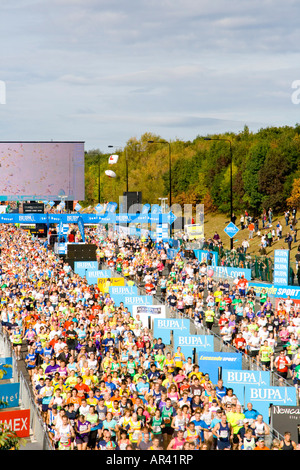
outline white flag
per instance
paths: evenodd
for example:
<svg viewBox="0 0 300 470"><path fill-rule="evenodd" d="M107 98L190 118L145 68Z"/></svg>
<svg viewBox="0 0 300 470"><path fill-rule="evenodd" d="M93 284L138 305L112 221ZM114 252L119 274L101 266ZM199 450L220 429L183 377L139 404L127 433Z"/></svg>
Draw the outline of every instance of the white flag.
<svg viewBox="0 0 300 470"><path fill-rule="evenodd" d="M110 155L108 162L109 164L113 164L117 163L119 156L117 155Z"/></svg>

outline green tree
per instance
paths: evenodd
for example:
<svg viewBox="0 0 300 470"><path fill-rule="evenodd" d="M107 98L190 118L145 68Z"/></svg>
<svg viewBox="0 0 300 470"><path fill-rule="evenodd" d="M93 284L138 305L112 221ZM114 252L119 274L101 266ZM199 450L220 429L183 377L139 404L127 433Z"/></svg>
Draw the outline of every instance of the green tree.
<svg viewBox="0 0 300 470"><path fill-rule="evenodd" d="M260 210L263 198L263 194L260 192L259 179L259 173L263 166L269 149L269 145L267 141L259 141L252 146L246 158L245 170L242 175L244 185L245 193L243 199L245 203L248 210L252 210L257 214Z"/></svg>

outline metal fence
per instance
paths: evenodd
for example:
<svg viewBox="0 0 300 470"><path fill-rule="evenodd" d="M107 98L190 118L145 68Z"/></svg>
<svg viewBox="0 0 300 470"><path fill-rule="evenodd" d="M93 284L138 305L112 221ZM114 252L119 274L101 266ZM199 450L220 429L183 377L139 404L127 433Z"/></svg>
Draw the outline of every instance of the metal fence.
<svg viewBox="0 0 300 470"><path fill-rule="evenodd" d="M272 257L252 255L246 253L240 252L233 252L229 250L222 250L220 253L218 249L213 250L219 252L219 264L226 267L231 267L245 269L251 269L251 275L252 279L258 280L271 283L273 282L273 275L274 261Z"/></svg>
<svg viewBox="0 0 300 470"><path fill-rule="evenodd" d="M16 357L8 337L3 332L0 324L0 352L3 357L12 357L12 362L13 366L12 371L12 382L20 384L19 393L19 404L21 408L30 410L30 430L38 448L41 450L53 450L46 428L34 399L30 385L24 376L22 372L18 370Z"/></svg>

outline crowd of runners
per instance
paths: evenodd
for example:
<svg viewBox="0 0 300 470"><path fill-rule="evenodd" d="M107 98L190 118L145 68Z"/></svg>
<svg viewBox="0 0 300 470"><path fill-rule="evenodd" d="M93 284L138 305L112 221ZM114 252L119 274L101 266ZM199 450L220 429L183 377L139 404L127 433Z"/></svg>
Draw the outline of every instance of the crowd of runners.
<svg viewBox="0 0 300 470"><path fill-rule="evenodd" d="M212 450L240 450L299 449L288 431L281 440L274 439L269 425L249 402L244 410L233 389L225 387L221 379L213 384L207 372L201 370L191 357L185 357L180 348L174 351L145 327L138 316L133 317L124 304L116 305L107 285L101 290L74 272L62 257L57 257L48 245L15 226L2 225L0 230L1 260L0 266L1 294L0 302L2 331L10 337L16 358L25 360L33 393L54 449L73 450ZM167 243L156 244L148 238L120 238L116 233L110 237L92 228L86 228L87 243L96 243L99 266L112 268L126 278L129 283L143 284L148 295L159 295L176 315L184 315L192 321L211 329L213 324L218 327L223 341L246 354L264 368L276 370L282 379L289 378L297 388L300 378L300 360L299 342L300 310L289 300L275 309L265 292L260 295L258 308L253 291L243 277L232 283L225 279L214 279L205 263L185 258L184 252L180 251L170 260L167 254ZM27 351L24 358L20 354L25 343Z"/></svg>

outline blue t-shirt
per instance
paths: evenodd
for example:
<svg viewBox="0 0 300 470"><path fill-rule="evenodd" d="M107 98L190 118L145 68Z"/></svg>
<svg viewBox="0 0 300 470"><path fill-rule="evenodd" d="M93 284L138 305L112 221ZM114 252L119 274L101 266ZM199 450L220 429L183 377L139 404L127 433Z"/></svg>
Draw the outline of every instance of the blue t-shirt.
<svg viewBox="0 0 300 470"><path fill-rule="evenodd" d="M221 422L221 419L216 417L212 420L211 425L211 429L213 429L216 425L217 423ZM218 437L217 436L213 434L214 437Z"/></svg>
<svg viewBox="0 0 300 470"><path fill-rule="evenodd" d="M259 414L257 410L251 409L253 410L245 410L244 412L245 418L250 419L256 419Z"/></svg>
<svg viewBox="0 0 300 470"><path fill-rule="evenodd" d="M198 421L194 419L192 419L191 422L193 422L195 425L195 429L197 430L199 437L200 435L201 441L204 441L204 431L199 429L202 428L209 430L210 428L210 426L205 423L205 421L201 419Z"/></svg>

